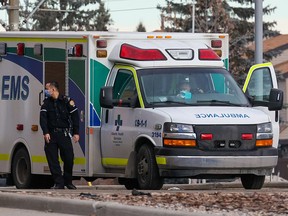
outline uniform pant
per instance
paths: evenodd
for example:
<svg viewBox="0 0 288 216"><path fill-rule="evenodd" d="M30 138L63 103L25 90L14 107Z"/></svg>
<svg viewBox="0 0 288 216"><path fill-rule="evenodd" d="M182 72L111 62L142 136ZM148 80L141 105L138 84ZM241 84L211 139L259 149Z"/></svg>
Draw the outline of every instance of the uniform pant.
<svg viewBox="0 0 288 216"><path fill-rule="evenodd" d="M72 175L74 159L74 154L71 139L67 133L61 132L53 132L49 134L51 139L49 143L45 143L45 147L44 148L49 167L51 173L55 184L60 185L62 186L67 185L72 183ZM59 150L60 152L60 157L64 164L63 167L63 176L62 173L61 168L59 160Z"/></svg>

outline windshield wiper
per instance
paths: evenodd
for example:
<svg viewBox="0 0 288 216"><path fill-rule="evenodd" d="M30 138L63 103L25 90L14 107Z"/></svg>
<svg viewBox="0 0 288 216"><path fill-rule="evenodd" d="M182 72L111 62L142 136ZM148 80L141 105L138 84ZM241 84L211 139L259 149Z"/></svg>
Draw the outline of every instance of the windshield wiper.
<svg viewBox="0 0 288 216"><path fill-rule="evenodd" d="M223 105L238 106L246 106L242 104L231 103L230 101L224 101L218 100L212 99L214 100L198 100L197 103L210 103L214 105L218 105L219 104Z"/></svg>
<svg viewBox="0 0 288 216"><path fill-rule="evenodd" d="M166 100L167 101L153 102L148 104L167 104L165 103L171 104L172 103L184 105L190 105L192 104L180 101Z"/></svg>

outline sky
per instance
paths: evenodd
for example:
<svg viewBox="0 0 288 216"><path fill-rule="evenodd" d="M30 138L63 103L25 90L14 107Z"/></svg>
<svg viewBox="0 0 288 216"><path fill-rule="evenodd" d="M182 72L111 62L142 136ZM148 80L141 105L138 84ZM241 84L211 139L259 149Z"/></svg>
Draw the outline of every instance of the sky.
<svg viewBox="0 0 288 216"><path fill-rule="evenodd" d="M110 12L113 23L109 28L120 31L136 31L136 28L141 21L147 30L145 31L152 31L160 29L161 20L160 19L160 11L156 8L158 4L159 6L165 6L165 0L102 0L105 4L105 6ZM269 5L272 7L277 7L274 13L265 16L262 18L266 21L276 21L278 26L274 29L280 31L281 34L288 34L288 27L287 23L288 19L287 6L287 0L264 0L263 7ZM0 13L0 18L7 23L8 19L7 13L3 9ZM192 2L192 0L183 0L181 2ZM176 0L174 2L180 2L181 0Z"/></svg>
<svg viewBox="0 0 288 216"><path fill-rule="evenodd" d="M110 10L110 13L114 22L112 27L121 31L135 31L138 24L141 22L143 23L147 31L153 31L160 28L161 21L160 18L160 11L156 7L158 4L165 7L165 0L104 0L106 8ZM274 13L268 16L265 16L262 18L266 21L277 21L277 26L274 30L279 30L281 34L288 34L288 27L287 23L288 19L287 6L287 0L264 0L263 7L269 5L272 7L277 7ZM192 0L182 0L182 2L192 2ZM175 2L180 2L180 0L175 0Z"/></svg>

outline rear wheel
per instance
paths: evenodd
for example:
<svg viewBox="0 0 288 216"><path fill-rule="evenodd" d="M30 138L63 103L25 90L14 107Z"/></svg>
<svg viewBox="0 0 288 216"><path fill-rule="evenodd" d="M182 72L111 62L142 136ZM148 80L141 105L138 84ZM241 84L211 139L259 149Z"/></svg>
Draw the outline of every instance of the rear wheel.
<svg viewBox="0 0 288 216"><path fill-rule="evenodd" d="M31 188L32 184L31 164L29 155L26 149L22 148L15 153L12 164L12 172L13 180L15 184L16 188L21 189Z"/></svg>
<svg viewBox="0 0 288 216"><path fill-rule="evenodd" d="M137 170L137 178L140 190L141 189L158 190L162 188L163 184L163 178L160 177L158 167L156 161L154 152L152 147L146 144L145 144L140 147L140 148L137 154L136 164Z"/></svg>
<svg viewBox="0 0 288 216"><path fill-rule="evenodd" d="M263 185L265 180L265 176L259 176L251 174L246 174L248 175L243 175L241 176L241 180L242 184L245 189L261 189Z"/></svg>

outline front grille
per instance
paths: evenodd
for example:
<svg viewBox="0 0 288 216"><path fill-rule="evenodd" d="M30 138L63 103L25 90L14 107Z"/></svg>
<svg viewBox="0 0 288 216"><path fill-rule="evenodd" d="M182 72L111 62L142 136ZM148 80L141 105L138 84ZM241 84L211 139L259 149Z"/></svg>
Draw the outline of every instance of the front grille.
<svg viewBox="0 0 288 216"><path fill-rule="evenodd" d="M211 150L216 151L218 150L223 151L227 150L232 151L247 150L251 150L255 148L255 137L257 126L255 125L201 125L199 126L194 126L195 131L197 136L197 145L199 149L206 150ZM200 140L201 134L212 134L213 136L212 140ZM248 133L253 134L252 140L242 140L241 137L242 134L246 134Z"/></svg>

